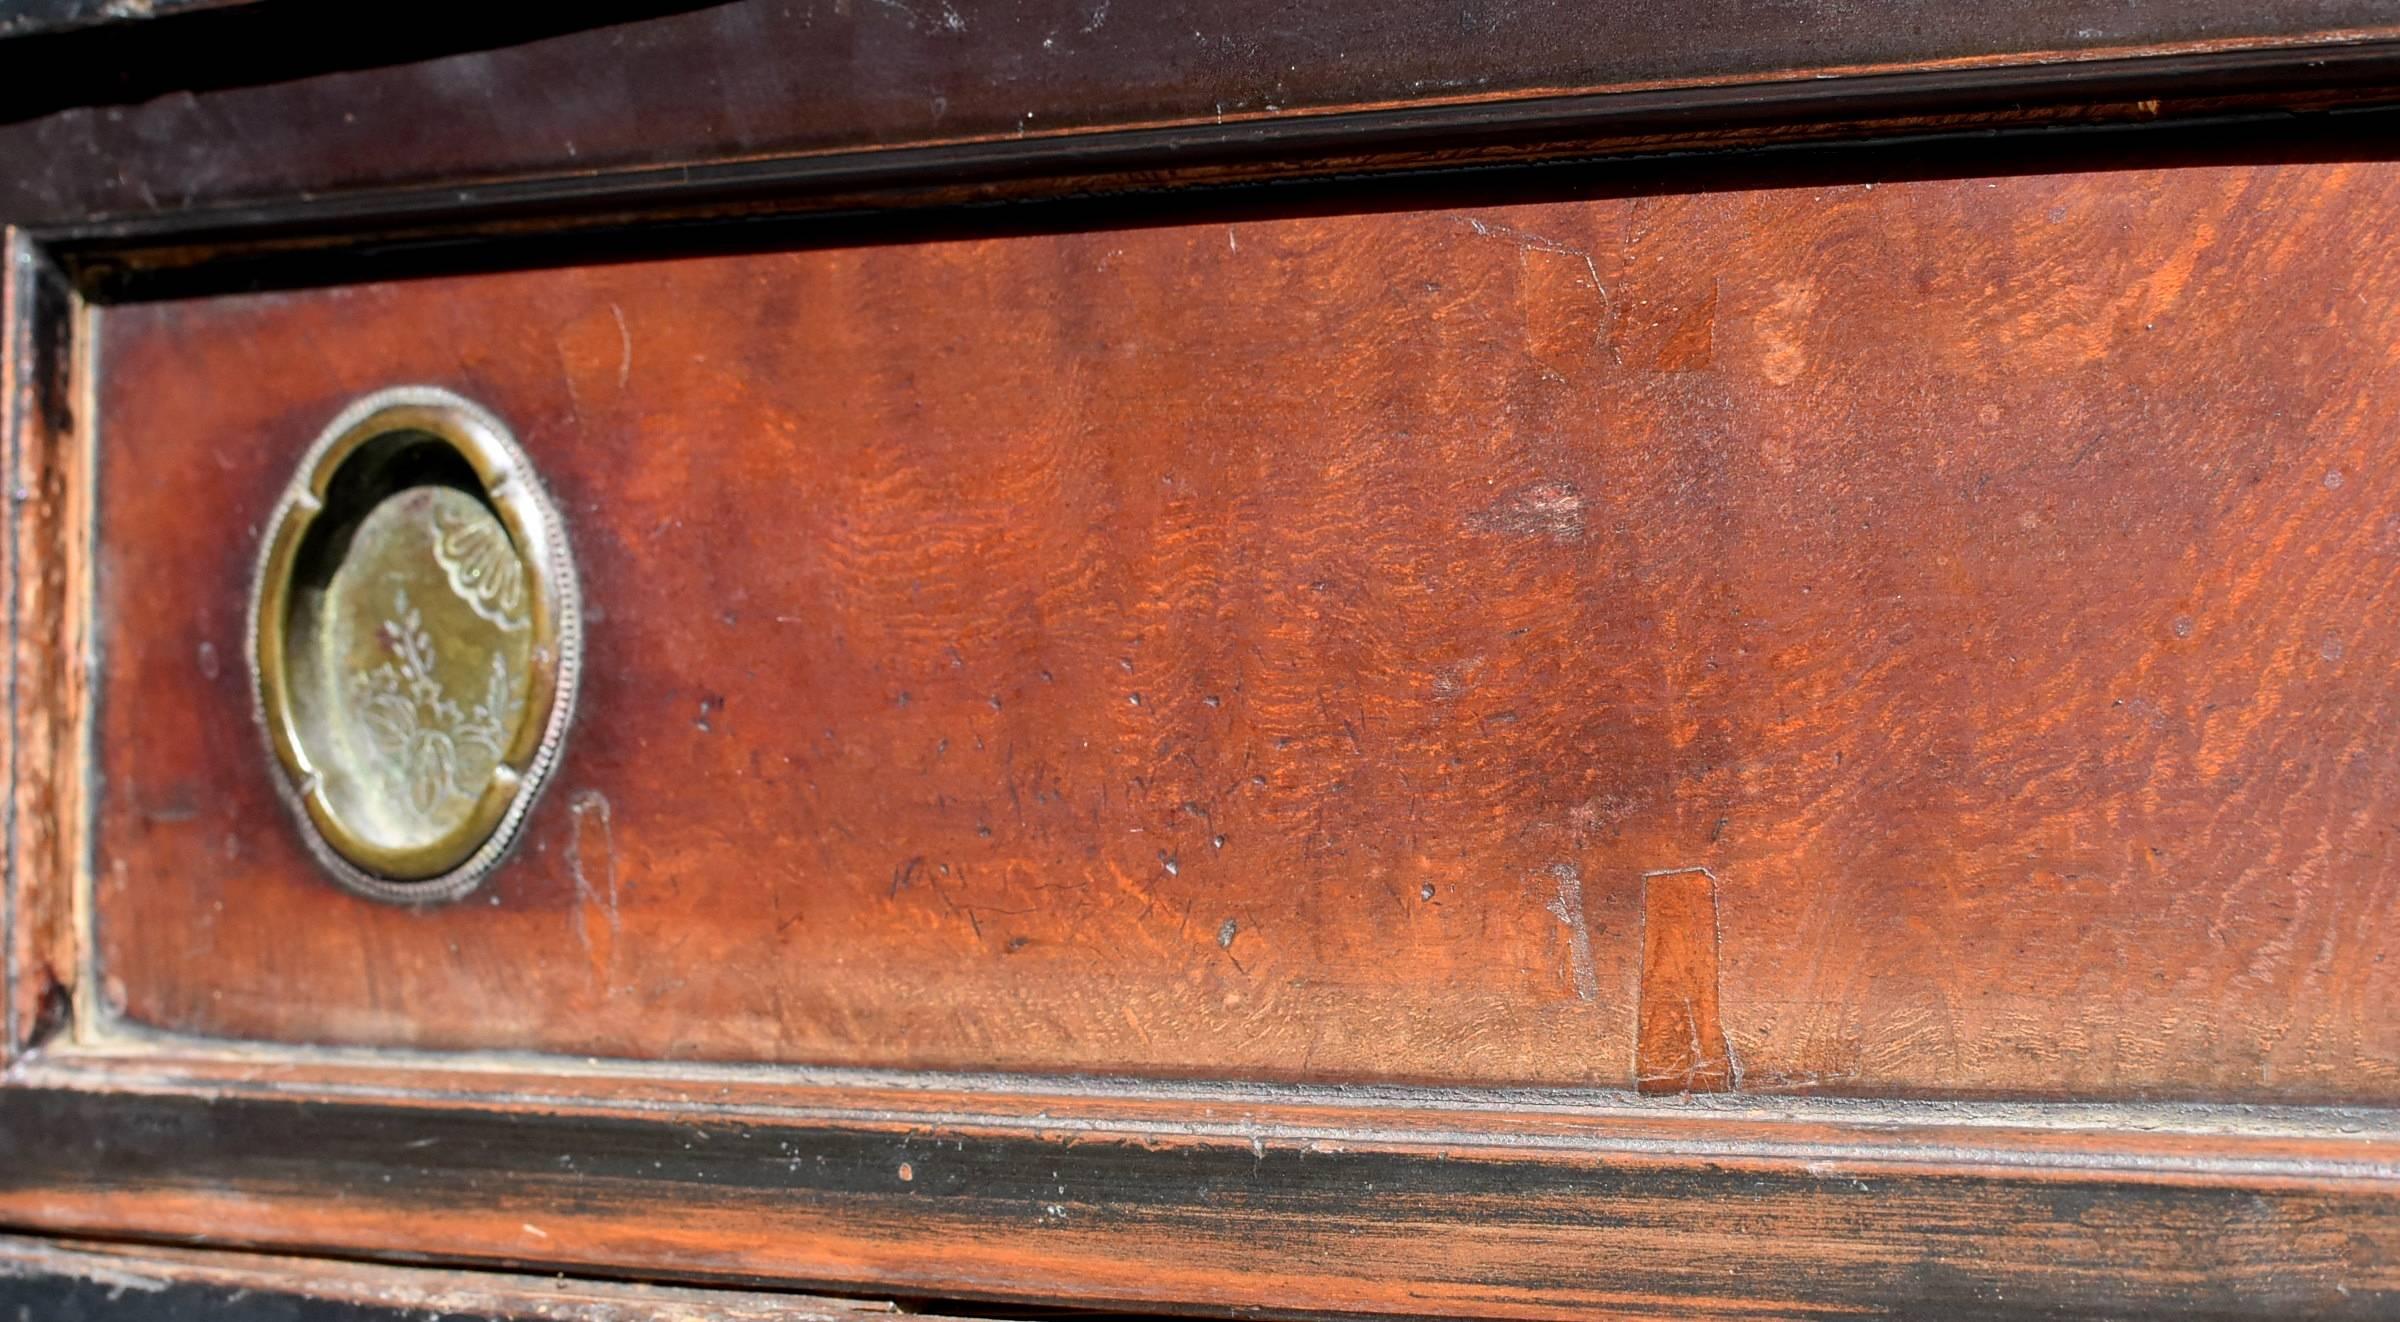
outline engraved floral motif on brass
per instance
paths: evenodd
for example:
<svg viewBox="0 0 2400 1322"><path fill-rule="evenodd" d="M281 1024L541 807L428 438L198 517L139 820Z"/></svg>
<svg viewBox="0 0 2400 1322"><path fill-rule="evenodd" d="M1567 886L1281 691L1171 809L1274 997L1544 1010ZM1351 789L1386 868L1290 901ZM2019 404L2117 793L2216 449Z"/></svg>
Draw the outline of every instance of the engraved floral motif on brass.
<svg viewBox="0 0 2400 1322"><path fill-rule="evenodd" d="M271 525L253 598L253 653L262 721L313 849L343 883L378 898L417 901L453 897L472 887L502 857L556 755L571 712L580 641L575 577L558 518L517 445L495 417L458 396L426 387L379 392L345 411L308 452Z"/></svg>

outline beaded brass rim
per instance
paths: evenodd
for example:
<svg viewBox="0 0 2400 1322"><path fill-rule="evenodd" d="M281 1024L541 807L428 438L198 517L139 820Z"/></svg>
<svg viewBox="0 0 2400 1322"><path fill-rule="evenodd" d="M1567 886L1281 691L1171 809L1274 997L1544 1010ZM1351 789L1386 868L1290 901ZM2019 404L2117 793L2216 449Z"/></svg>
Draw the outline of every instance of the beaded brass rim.
<svg viewBox="0 0 2400 1322"><path fill-rule="evenodd" d="M572 711L581 642L577 584L560 519L514 438L494 415L456 394L428 387L401 387L360 399L334 420L305 454L268 527L251 598L252 660L259 716L288 799L315 856L342 884L377 899L420 902L453 898L472 889L505 855L557 756Z"/></svg>

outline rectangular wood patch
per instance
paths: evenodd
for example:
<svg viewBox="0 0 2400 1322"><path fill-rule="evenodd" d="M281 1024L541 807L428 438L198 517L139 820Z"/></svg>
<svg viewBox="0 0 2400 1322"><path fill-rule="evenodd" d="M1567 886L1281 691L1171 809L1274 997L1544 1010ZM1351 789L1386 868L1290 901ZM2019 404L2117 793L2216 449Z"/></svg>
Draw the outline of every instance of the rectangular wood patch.
<svg viewBox="0 0 2400 1322"><path fill-rule="evenodd" d="M1635 1079L1642 1093L1726 1092L1734 1089L1737 1079L1719 1014L1718 915L1715 878L1703 868L1649 874L1643 878L1643 941Z"/></svg>

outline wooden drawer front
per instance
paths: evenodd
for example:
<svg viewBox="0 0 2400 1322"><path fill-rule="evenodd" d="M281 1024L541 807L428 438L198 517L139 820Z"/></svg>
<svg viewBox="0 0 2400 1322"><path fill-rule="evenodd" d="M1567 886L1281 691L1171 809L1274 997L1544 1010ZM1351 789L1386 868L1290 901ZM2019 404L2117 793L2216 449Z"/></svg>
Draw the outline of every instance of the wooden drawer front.
<svg viewBox="0 0 2400 1322"><path fill-rule="evenodd" d="M2389 1102L2400 1098L2392 824L2400 799L2400 634L2386 614L2400 550L2400 174L2387 164L2305 163L1978 179L1889 180L831 247L112 306L99 318L97 959L109 1015L145 1030L251 1040L881 1067L1879 1094ZM515 858L464 901L413 909L357 898L324 880L276 798L241 659L255 538L304 447L353 398L398 383L451 388L511 425L567 518L589 624L579 716Z"/></svg>

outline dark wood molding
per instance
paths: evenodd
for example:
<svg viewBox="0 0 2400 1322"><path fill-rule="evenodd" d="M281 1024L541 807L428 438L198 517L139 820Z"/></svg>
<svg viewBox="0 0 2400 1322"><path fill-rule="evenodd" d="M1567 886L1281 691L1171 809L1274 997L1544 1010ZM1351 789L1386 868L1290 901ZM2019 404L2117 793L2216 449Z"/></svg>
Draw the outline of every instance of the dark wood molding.
<svg viewBox="0 0 2400 1322"><path fill-rule="evenodd" d="M0 967L8 977L0 1013L0 1063L64 1031L72 1017L75 949L69 888L63 882L84 848L76 818L85 777L77 724L86 668L79 663L85 524L77 428L84 301L44 248L12 229L0 240L0 456L4 456L6 537L0 560L9 570L7 715L4 734L10 780L5 816L6 873L0 877Z"/></svg>
<svg viewBox="0 0 2400 1322"><path fill-rule="evenodd" d="M1267 156L1305 172L1344 168L1345 159L1549 144L1575 149L1654 138L1830 131L1836 123L2120 105L2130 114L2163 114L2171 98L2259 94L2280 101L2355 99L2390 81L2391 12L2370 0L2312 0L2267 11L2235 3L2108 5L2069 0L1992 12L1881 5L1804 6L1768 21L1740 0L1710 0L1663 24L1640 5L1582 6L1538 14L1422 0L1401 6L1286 8L1264 3L1113 10L1086 0L1020 6L692 4L582 6L572 18L420 6L337 16L316 6L259 4L0 46L0 217L27 225L234 216L305 196L338 209L345 199L452 190L451 206L655 188L686 171L705 187L819 190L890 152L933 151L924 166L967 175L1183 169ZM216 145L198 156L179 146L198 133ZM569 98L536 89L589 88Z"/></svg>
<svg viewBox="0 0 2400 1322"><path fill-rule="evenodd" d="M1986 115L1932 113L1923 100L1945 76L1903 76L1872 87L1823 85L1827 118L1783 118L1810 89L1788 89L1792 100L1678 94L1502 107L1488 117L1456 110L1396 111L1205 130L1136 130L1038 143L969 144L520 181L503 185L310 196L212 212L26 227L27 240L87 297L101 302L821 244L910 242L933 238L1425 207L1466 187L1495 202L1620 195L1644 189L1703 190L2235 161L2376 159L2388 149L2400 109L2338 93L2304 106L2287 97L2203 96L2181 104L2138 93L2195 88L2186 64L2143 66L2105 102L2040 110L2034 102ZM2354 48L2318 67L2358 88L2400 88L2400 45ZM1858 118L1882 92L1897 98L1888 115ZM1591 137L1596 111L1623 137ZM1733 109L1756 133L1716 117Z"/></svg>
<svg viewBox="0 0 2400 1322"><path fill-rule="evenodd" d="M2344 1134L2339 1120L2267 1137L1909 1123L1906 1108L1866 1108L1858 1121L1526 1104L1544 1139L1500 1105L1464 1110L1435 1098L1286 1103L1145 1089L1021 1096L1032 1117L958 1111L961 1095L850 1087L802 1104L572 1104L555 1095L442 1101L359 1083L334 1094L278 1083L170 1093L52 1085L0 1089L0 1223L53 1233L90 1233L134 1219L158 1236L207 1244L378 1257L399 1251L522 1268L602 1270L633 1260L664 1276L1029 1302L1069 1295L1090 1304L1296 1314L1378 1312L1489 1316L2052 1316L2377 1317L2400 1306L2400 1153L2391 1134Z"/></svg>

